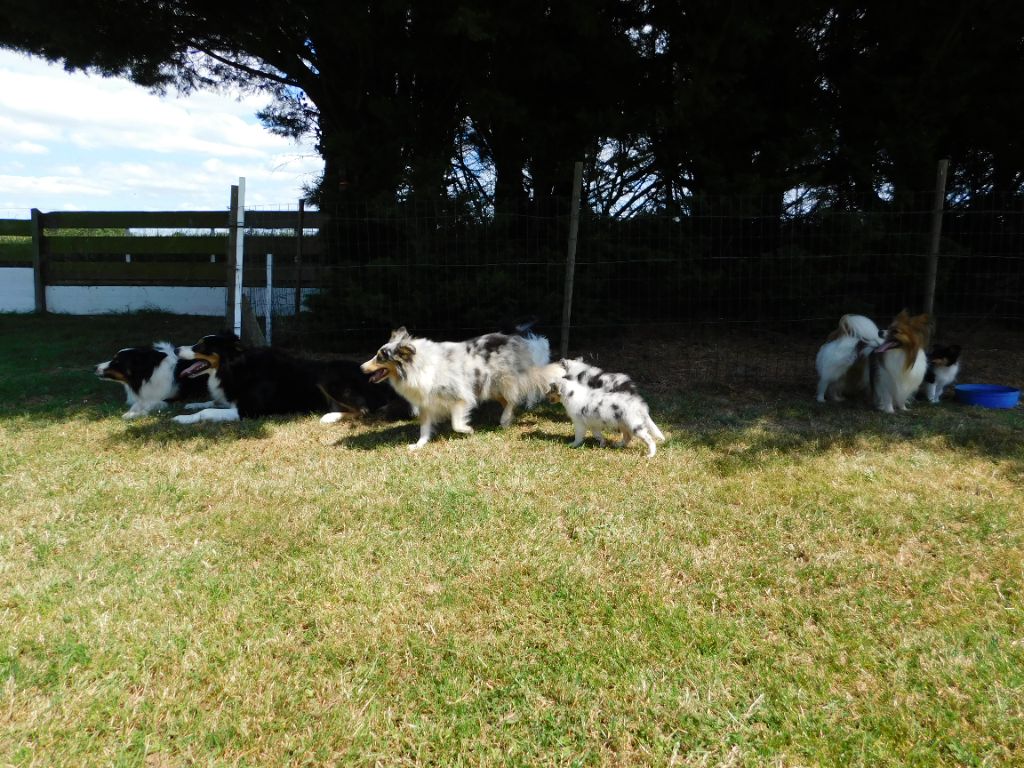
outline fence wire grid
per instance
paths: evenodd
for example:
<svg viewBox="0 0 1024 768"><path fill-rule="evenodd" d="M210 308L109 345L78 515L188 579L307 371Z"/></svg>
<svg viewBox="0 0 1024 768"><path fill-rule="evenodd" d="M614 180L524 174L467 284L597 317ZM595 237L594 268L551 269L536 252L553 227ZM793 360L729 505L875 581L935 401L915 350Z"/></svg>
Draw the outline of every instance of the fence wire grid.
<svg viewBox="0 0 1024 768"><path fill-rule="evenodd" d="M570 355L623 357L647 349L662 358L657 368L691 380L761 379L802 380L813 374L813 351L844 313L866 314L883 328L899 310L923 311L933 215L928 192L915 204L874 211L786 210L773 201L724 199L697 201L683 213L618 220L580 214L573 280ZM292 244L274 259L281 277L268 295L260 262L247 264L247 293L259 319L270 296L275 341L321 352L361 352L374 349L398 326L434 339L457 339L507 327L524 318L535 318L557 351L565 296L570 219L568 211L523 212L480 219L441 207L409 204L386 209L347 208L330 211L319 229L302 232L308 245L297 266ZM970 342L974 336L1008 338L1021 330L1024 317L1024 198L1017 197L947 208L943 215L935 296L936 340Z"/></svg>

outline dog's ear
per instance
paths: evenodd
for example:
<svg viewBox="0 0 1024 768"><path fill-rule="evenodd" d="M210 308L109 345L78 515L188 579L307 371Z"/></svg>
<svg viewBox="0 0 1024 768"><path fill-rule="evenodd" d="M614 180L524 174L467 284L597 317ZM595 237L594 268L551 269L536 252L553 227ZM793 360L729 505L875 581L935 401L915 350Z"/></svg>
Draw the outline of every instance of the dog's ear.
<svg viewBox="0 0 1024 768"><path fill-rule="evenodd" d="M415 354L415 347L408 344L399 344L394 351L394 356L404 362L408 362L412 360Z"/></svg>
<svg viewBox="0 0 1024 768"><path fill-rule="evenodd" d="M393 330L389 341L400 341L410 337L410 335L404 326L402 326L395 330Z"/></svg>
<svg viewBox="0 0 1024 768"><path fill-rule="evenodd" d="M910 319L908 311L904 308L896 316L893 321L894 324L902 322L906 322Z"/></svg>

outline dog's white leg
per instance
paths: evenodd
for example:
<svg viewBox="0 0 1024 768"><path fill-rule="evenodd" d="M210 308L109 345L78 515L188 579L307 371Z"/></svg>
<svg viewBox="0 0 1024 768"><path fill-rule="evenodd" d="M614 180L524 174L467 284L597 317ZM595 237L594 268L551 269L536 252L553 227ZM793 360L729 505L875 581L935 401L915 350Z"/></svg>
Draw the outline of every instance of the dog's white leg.
<svg viewBox="0 0 1024 768"><path fill-rule="evenodd" d="M469 404L463 401L458 401L451 407L451 415L452 427L455 432L463 434L472 434L474 430L469 424L469 416L470 408Z"/></svg>
<svg viewBox="0 0 1024 768"><path fill-rule="evenodd" d="M514 415L514 404L510 402L505 402L503 410L500 419L500 427L508 427L512 422Z"/></svg>
<svg viewBox="0 0 1024 768"><path fill-rule="evenodd" d="M411 452L421 449L430 439L432 432L433 421L430 412L423 408L420 413L420 436L417 442L409 445L408 448Z"/></svg>
<svg viewBox="0 0 1024 768"><path fill-rule="evenodd" d="M820 403L826 402L826 394L830 383L826 378L822 377L819 380L817 389L816 400Z"/></svg>
<svg viewBox="0 0 1024 768"><path fill-rule="evenodd" d="M183 410L190 411L196 411L214 407L218 405L217 401L211 401L187 403L183 405Z"/></svg>
<svg viewBox="0 0 1024 768"><path fill-rule="evenodd" d="M138 418L147 414L147 410L144 405L138 402L135 402L128 411L122 414L122 418L127 419L133 419Z"/></svg>
<svg viewBox="0 0 1024 768"><path fill-rule="evenodd" d="M883 412L891 414L894 413L893 398L887 388L883 388L881 392L878 395L876 402L878 409Z"/></svg>
<svg viewBox="0 0 1024 768"><path fill-rule="evenodd" d="M204 421L224 422L241 420L239 414L237 407L230 407L228 408L210 408L202 410L194 414L182 415L177 416L172 419L175 422L181 424L192 424Z"/></svg>
<svg viewBox="0 0 1024 768"><path fill-rule="evenodd" d="M934 382L925 383L925 391L927 400L931 403L938 403L941 396L941 388Z"/></svg>
<svg viewBox="0 0 1024 768"><path fill-rule="evenodd" d="M339 412L331 412L322 416L320 420L321 424L327 425L336 423L342 420L346 414Z"/></svg>
<svg viewBox="0 0 1024 768"><path fill-rule="evenodd" d="M598 440L599 446L603 448L606 444L606 440L601 429L593 429L592 431L594 435Z"/></svg>
<svg viewBox="0 0 1024 768"><path fill-rule="evenodd" d="M656 456L656 445L654 440L645 427L636 431L636 435L648 445L648 452L647 457L650 458Z"/></svg>
<svg viewBox="0 0 1024 768"><path fill-rule="evenodd" d="M584 442L586 435L586 425L581 421L574 421L575 437L571 444L571 447L576 448L580 447Z"/></svg>

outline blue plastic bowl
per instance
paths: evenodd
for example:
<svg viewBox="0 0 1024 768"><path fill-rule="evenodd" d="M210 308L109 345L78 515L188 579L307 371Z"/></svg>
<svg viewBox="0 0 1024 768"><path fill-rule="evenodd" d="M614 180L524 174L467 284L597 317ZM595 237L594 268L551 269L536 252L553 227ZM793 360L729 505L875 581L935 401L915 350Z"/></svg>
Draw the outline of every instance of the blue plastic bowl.
<svg viewBox="0 0 1024 768"><path fill-rule="evenodd" d="M1018 403L1020 396L1020 390L1009 386L986 384L957 384L955 388L955 399L961 403L997 409L1005 409L1014 408Z"/></svg>

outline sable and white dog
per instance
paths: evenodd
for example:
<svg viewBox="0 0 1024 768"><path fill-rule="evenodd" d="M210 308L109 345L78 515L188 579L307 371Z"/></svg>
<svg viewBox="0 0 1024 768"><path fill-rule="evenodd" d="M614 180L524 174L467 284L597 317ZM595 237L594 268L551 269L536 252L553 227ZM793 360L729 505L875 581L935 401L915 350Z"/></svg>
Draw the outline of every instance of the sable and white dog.
<svg viewBox="0 0 1024 768"><path fill-rule="evenodd" d="M468 421L471 411L482 401L495 400L503 406L500 424L505 427L511 423L515 407L521 405L528 407L540 401L547 392L547 383L540 373L540 367L548 363L550 352L548 339L534 335L492 333L460 342L438 342L411 336L403 326L392 333L389 341L380 348L374 357L362 364L362 371L370 375L370 381L376 384L386 381L417 410L420 422L420 439L408 447L416 451L429 441L435 424L450 417L454 431L467 434L474 432Z"/></svg>
<svg viewBox="0 0 1024 768"><path fill-rule="evenodd" d="M550 383L549 401L562 403L574 425L575 435L571 447L579 447L584 441L588 430L592 431L602 448L605 444L604 430L619 432L622 436L616 447L627 447L635 435L647 445L649 458L656 455L656 440L664 441L665 437L650 416L648 405L640 395L633 381L625 374L607 372L578 360L563 360L544 367L545 375Z"/></svg>
<svg viewBox="0 0 1024 768"><path fill-rule="evenodd" d="M921 386L927 370L927 357L925 353L929 334L929 317L925 313L912 317L903 309L885 332L885 341L873 352L871 376L876 408L884 412L892 413L896 410L906 410L908 402Z"/></svg>
<svg viewBox="0 0 1024 768"><path fill-rule="evenodd" d="M847 314L841 318L837 329L832 332L816 354L816 369L819 376L816 400L824 403L826 398L838 401L844 399L844 395L869 390L869 367L867 363L868 356L883 343L883 334L872 320L863 315Z"/></svg>
<svg viewBox="0 0 1024 768"><path fill-rule="evenodd" d="M178 359L175 346L167 342L158 342L148 347L130 347L119 350L111 360L98 364L95 369L95 375L101 379L123 384L129 409L122 415L126 419L134 419L166 408L169 402L210 396L206 383L179 379L179 374L191 363ZM187 404L186 408L194 409L212 406L214 401Z"/></svg>

